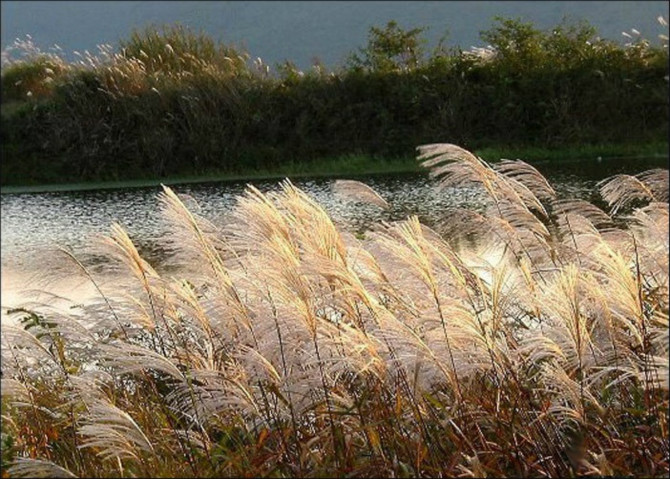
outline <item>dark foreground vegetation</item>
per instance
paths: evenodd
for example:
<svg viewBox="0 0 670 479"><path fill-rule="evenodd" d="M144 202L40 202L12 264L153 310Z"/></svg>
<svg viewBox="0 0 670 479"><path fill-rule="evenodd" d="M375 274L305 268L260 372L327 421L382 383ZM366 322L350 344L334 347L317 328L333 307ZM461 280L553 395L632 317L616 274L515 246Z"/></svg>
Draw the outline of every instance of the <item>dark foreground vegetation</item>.
<svg viewBox="0 0 670 479"><path fill-rule="evenodd" d="M310 171L318 170L321 159L355 155L366 157L371 165L379 158L412 158L414 145L437 140L456 142L472 149L522 147L558 150L583 146L631 149L652 142L668 144L668 40L650 42L635 36L625 45L599 38L589 25L564 23L544 32L520 21L500 19L480 37L491 47L466 51L441 45L428 53L421 36L423 29L404 30L391 21L385 28L371 28L367 45L351 56L344 65L330 72L318 63L304 73L289 62L271 68L233 46L218 44L204 34L195 34L177 26L145 29L120 42L119 48L103 47L97 55L80 55L78 61L68 62L58 52L42 53L29 41L21 43L5 59L2 72L2 185L134 179L217 173L232 174L277 170L288 163L304 165Z"/></svg>
<svg viewBox="0 0 670 479"><path fill-rule="evenodd" d="M485 210L453 209L434 230L421 225L416 217L379 226L360 237L339 229L320 205L287 181L279 192L264 194L250 186L222 228L200 217L191 197L189 208L167 187L160 199L173 233L165 238L184 267L165 275L142 258L127 233L117 224L101 245L115 276L98 268L100 262L68 255L74 276L91 281L99 295L81 303L30 302L11 314L16 323L2 326L2 477L668 477L668 171L658 169L610 178L598 185L606 210L580 199L560 199L539 172L519 160L490 165L452 144L424 146L422 158L444 186L479 187L485 198ZM340 180L337 191L385 208L387 203L362 183Z"/></svg>

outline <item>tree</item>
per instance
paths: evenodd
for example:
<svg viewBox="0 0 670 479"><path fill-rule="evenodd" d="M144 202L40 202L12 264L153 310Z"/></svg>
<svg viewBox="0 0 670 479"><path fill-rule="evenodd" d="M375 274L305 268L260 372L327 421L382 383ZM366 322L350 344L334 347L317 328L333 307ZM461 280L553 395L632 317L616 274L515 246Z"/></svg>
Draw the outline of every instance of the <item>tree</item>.
<svg viewBox="0 0 670 479"><path fill-rule="evenodd" d="M425 40L419 36L425 31L427 27L421 27L408 30L404 30L394 21L389 21L385 28L371 27L369 32L367 47L359 49L360 55L355 53L349 57L348 64L355 69L362 69L381 72L396 71L409 71L419 67L423 60Z"/></svg>
<svg viewBox="0 0 670 479"><path fill-rule="evenodd" d="M507 19L500 17L495 17L496 24L491 29L480 32L481 39L491 45L501 57L509 59L528 59L536 57L541 51L542 47L540 41L543 36L542 32L534 27L531 23L525 23L518 19Z"/></svg>

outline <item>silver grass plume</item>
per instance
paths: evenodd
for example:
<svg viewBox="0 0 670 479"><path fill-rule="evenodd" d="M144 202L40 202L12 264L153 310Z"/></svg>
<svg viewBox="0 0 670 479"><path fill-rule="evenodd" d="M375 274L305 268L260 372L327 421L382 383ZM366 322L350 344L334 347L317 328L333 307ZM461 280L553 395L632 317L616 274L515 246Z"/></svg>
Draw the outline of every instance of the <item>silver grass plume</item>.
<svg viewBox="0 0 670 479"><path fill-rule="evenodd" d="M9 477L26 478L77 478L78 476L63 467L58 465L53 462L46 460L31 458L16 458L7 470Z"/></svg>
<svg viewBox="0 0 670 479"><path fill-rule="evenodd" d="M376 205L383 209L387 209L390 207L387 201L382 198L373 188L359 181L339 179L334 182L332 187L334 192L342 197L362 202Z"/></svg>
<svg viewBox="0 0 670 479"><path fill-rule="evenodd" d="M668 202L669 174L668 170L658 169L653 169L634 175L621 174L613 176L600 181L597 185L603 198L612 209L612 214L616 214L621 208L625 207L636 200L644 200L652 202Z"/></svg>
<svg viewBox="0 0 670 479"><path fill-rule="evenodd" d="M131 459L139 461L143 453L154 453L154 447L146 435L132 417L126 412L105 399L100 399L88 404L87 411L85 418L86 423L78 429L78 434L84 438L80 448L97 448L97 453L103 460L114 459Z"/></svg>

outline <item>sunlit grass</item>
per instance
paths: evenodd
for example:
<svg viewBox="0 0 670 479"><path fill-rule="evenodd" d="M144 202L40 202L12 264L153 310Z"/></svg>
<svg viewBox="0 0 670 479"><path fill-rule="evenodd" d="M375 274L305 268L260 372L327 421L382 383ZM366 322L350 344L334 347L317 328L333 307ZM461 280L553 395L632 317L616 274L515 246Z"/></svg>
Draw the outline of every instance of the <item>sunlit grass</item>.
<svg viewBox="0 0 670 479"><path fill-rule="evenodd" d="M46 304L30 304L12 314L18 325L2 328L3 473L13 477L123 477L330 476L438 477L619 475L662 478L668 474L668 170L655 170L635 176L618 175L598 185L612 212L602 210L582 200L557 200L550 184L530 165L512 160L491 165L455 145L422 146L420 160L445 190L467 184L481 188L488 198L487 211L452 210L433 231L413 217L393 224L380 224L361 239L338 228L318 203L287 181L279 192L265 194L250 186L221 228L199 216L195 204L166 187L158 200L173 230L168 240L183 268L178 275L162 276L143 259L122 227L116 224L99 246L123 282L110 284L104 274L70 255L73 273L92 281L100 298L65 313ZM350 181L336 192L386 206L367 186Z"/></svg>

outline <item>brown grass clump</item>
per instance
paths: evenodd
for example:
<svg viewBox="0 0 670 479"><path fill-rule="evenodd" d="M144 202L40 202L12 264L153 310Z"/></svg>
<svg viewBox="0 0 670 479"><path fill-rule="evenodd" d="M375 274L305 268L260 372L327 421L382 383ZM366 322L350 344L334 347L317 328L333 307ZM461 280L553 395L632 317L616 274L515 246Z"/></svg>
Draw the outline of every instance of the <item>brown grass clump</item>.
<svg viewBox="0 0 670 479"><path fill-rule="evenodd" d="M583 200L560 200L540 173L522 161L504 161L492 166L455 145L422 146L420 158L444 187L468 183L481 186L489 198L486 211L454 211L451 228L435 232L412 217L394 224L381 224L363 240L337 228L319 204L286 180L278 193L265 194L249 186L224 230L191 212L169 187L159 198L173 226L180 256L190 264L180 277L165 277L142 259L126 232L116 224L102 245L133 286L110 290L99 275L79 261L75 267L97 285L101 299L64 316L45 305L17 311L21 326L4 326L2 336L3 474L10 477L405 476L439 477L623 475L660 477L668 474L668 171L655 171L603 181L600 192L613 210L609 213ZM339 183L340 193L384 205L366 185Z"/></svg>

